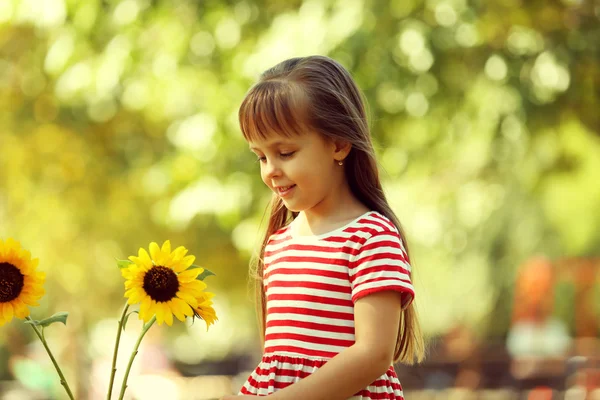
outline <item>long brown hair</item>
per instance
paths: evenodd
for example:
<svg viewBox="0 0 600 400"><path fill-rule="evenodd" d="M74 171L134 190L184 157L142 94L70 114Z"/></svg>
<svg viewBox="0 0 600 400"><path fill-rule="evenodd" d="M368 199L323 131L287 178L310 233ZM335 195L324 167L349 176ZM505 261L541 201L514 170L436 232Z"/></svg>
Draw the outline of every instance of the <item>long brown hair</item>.
<svg viewBox="0 0 600 400"><path fill-rule="evenodd" d="M323 56L287 59L263 73L258 83L249 90L240 107L239 120L244 137L249 140L275 133L289 136L302 134L307 129L311 129L330 139L351 142L352 148L344 162L345 174L352 193L367 207L382 214L391 220L398 229L407 253L408 249L404 233L398 220L387 201L380 182L375 153L371 139L365 108L361 93L346 69L334 60ZM268 225L258 254L251 262L250 275L254 280L260 330L263 341L266 323L266 301L263 283L263 262L264 250L271 235L289 223L297 214L288 210L279 197L274 194L271 201ZM424 344L415 308L413 301L402 313L393 360L409 364L422 360L424 356Z"/></svg>

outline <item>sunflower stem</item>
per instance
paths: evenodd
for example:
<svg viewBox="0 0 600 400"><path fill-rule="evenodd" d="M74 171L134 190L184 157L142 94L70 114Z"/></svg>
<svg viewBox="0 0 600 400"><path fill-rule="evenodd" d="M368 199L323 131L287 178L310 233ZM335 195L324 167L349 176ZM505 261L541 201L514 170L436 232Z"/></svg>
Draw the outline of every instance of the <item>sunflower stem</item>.
<svg viewBox="0 0 600 400"><path fill-rule="evenodd" d="M39 338L47 352L60 378L60 383L64 388L68 395L71 400L74 400L74 397L68 384L66 379L63 374L47 343L43 335L43 329L41 333L36 324L31 324L32 327L36 334ZM33 322L33 320L28 316L25 318L29 321Z"/></svg>
<svg viewBox="0 0 600 400"><path fill-rule="evenodd" d="M118 331L116 337L115 345L113 355L112 363L111 372L108 390L107 396L107 400L111 399L114 381L115 376L116 372L116 366L118 350L120 342L121 334L123 330L124 322L127 315L128 307L129 309L129 304L126 302L125 306L122 313L118 326Z"/></svg>
<svg viewBox="0 0 600 400"><path fill-rule="evenodd" d="M156 316L152 316L154 317L146 324L144 326L137 341L130 357L129 361L123 380L119 397L119 400L123 400L124 396L127 386L127 380L134 360L136 355L137 355L140 344L143 338L147 332L156 320Z"/></svg>

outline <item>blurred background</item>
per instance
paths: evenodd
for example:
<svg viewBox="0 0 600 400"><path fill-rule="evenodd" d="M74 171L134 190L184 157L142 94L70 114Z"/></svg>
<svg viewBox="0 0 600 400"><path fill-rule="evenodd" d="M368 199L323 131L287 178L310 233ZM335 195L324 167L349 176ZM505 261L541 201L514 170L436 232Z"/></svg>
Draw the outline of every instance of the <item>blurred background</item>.
<svg viewBox="0 0 600 400"><path fill-rule="evenodd" d="M62 310L70 313L67 325L53 325L45 333L78 399L105 399L117 322L124 302L123 280L115 264L153 241L183 245L217 276L206 278L221 320L207 332L203 320L152 328L145 338L130 378L129 399L209 399L237 391L261 356L247 274L248 260L259 243L262 219L270 194L259 178L259 169L239 130L236 112L245 93L263 70L289 57L316 54L332 56L350 70L367 97L385 190L406 231L412 254L418 308L430 348L426 362L418 367L397 366L408 399L600 399L600 2L592 0L384 0L0 0L0 238L15 237L40 260L40 270L47 272L46 295L31 314L37 320ZM17 319L0 328L0 399L65 399L52 364L30 328ZM122 340L117 383L141 325L131 317Z"/></svg>

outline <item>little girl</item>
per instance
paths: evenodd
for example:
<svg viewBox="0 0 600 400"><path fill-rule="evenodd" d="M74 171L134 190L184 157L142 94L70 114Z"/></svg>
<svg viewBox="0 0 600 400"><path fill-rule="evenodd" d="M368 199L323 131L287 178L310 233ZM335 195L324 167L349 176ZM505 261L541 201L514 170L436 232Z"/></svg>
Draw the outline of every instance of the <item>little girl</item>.
<svg viewBox="0 0 600 400"><path fill-rule="evenodd" d="M252 271L257 278L257 297L264 351L262 360L243 386L238 396L224 396L224 400L237 400L265 396L271 400L403 399L402 388L393 367L394 360L411 364L423 358L424 346L412 301L414 296L407 246L397 219L387 202L381 185L361 94L347 71L338 63L326 57L313 56L286 60L265 72L243 101L239 113L241 129L251 149L258 157L262 180L273 192L270 218L260 255Z"/></svg>

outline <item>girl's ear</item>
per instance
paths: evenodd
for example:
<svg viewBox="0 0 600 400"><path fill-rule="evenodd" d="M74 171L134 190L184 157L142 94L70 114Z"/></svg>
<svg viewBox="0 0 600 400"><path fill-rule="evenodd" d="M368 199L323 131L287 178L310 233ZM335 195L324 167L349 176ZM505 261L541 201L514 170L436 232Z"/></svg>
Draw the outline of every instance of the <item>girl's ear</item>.
<svg viewBox="0 0 600 400"><path fill-rule="evenodd" d="M337 139L333 141L334 147L334 158L336 161L340 161L345 159L348 155L352 147L351 143L340 139Z"/></svg>

